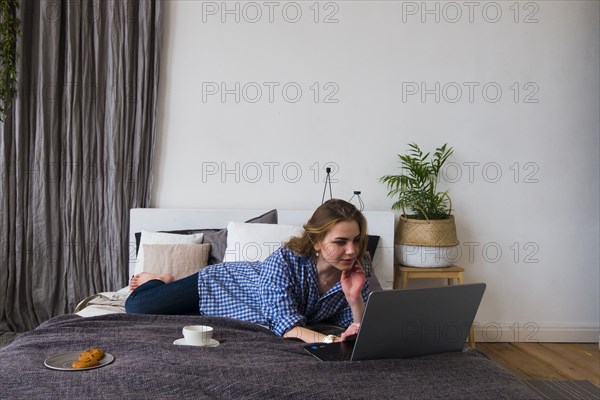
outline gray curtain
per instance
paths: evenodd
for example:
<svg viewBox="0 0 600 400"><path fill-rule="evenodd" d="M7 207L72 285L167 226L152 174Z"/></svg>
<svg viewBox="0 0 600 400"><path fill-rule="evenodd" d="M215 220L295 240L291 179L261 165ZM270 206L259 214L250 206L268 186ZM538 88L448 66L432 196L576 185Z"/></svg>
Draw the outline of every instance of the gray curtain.
<svg viewBox="0 0 600 400"><path fill-rule="evenodd" d="M129 254L128 234L129 208L149 206L152 181L152 167L156 120L160 46L162 34L162 5L160 0L65 0L59 1L21 0L19 11L22 29L19 46L19 89L11 113L0 128L0 247L0 331L17 332L32 329L44 320L72 311L78 302L92 293L114 290L126 286Z"/></svg>

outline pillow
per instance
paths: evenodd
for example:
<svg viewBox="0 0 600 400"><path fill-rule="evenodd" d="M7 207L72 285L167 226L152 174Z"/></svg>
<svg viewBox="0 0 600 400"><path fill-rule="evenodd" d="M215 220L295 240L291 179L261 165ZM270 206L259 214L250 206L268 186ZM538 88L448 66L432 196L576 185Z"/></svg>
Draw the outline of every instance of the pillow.
<svg viewBox="0 0 600 400"><path fill-rule="evenodd" d="M368 235L368 237L367 250L372 260L374 259L376 250L380 239L380 236L372 235Z"/></svg>
<svg viewBox="0 0 600 400"><path fill-rule="evenodd" d="M135 274L145 271L145 267L144 262L145 258L144 249L144 245L151 244L197 244L202 243L204 235L201 233L189 235L174 234L168 233L156 232L142 231L140 239L140 246L137 258L137 262L135 270Z"/></svg>
<svg viewBox="0 0 600 400"><path fill-rule="evenodd" d="M288 241L293 236L299 236L303 231L302 227L288 225L249 223L229 222L227 229L228 233L227 240L227 247L224 259L225 262L236 261L263 261L284 242Z"/></svg>
<svg viewBox="0 0 600 400"><path fill-rule="evenodd" d="M383 290L383 289L375 273L372 273L367 279L369 283L369 290L370 292L378 290Z"/></svg>
<svg viewBox="0 0 600 400"><path fill-rule="evenodd" d="M276 209L273 209L259 216L253 218L246 221L246 223L256 223L273 224L277 224L278 222L278 214Z"/></svg>
<svg viewBox="0 0 600 400"><path fill-rule="evenodd" d="M226 227L222 229L188 229L182 230L162 231L161 233L175 234L180 235L191 235L200 233L204 235L202 242L211 245L208 263L209 265L221 262L225 253L227 236L227 232ZM140 232L135 233L136 245L136 252L139 252L142 233Z"/></svg>
<svg viewBox="0 0 600 400"><path fill-rule="evenodd" d="M211 264L221 263L223 261L227 245L227 228L217 229L212 229L190 229L166 231L168 233L188 235L196 233L204 233L203 243L207 243L211 244L211 249L208 263ZM256 223L277 224L278 220L278 214L276 208L258 216L246 221L246 223ZM135 233L136 241L136 253L138 250L140 241L141 233Z"/></svg>
<svg viewBox="0 0 600 400"><path fill-rule="evenodd" d="M144 259L144 271L159 274L170 274L177 280L186 277L195 273L201 268L207 265L210 249L210 244L143 244Z"/></svg>
<svg viewBox="0 0 600 400"><path fill-rule="evenodd" d="M368 235L367 251L370 257L371 261L374 259L377 247L380 240L380 236L374 235ZM367 279L369 282L369 290L372 291L378 290L382 290L382 287L378 279L373 270L371 272Z"/></svg>

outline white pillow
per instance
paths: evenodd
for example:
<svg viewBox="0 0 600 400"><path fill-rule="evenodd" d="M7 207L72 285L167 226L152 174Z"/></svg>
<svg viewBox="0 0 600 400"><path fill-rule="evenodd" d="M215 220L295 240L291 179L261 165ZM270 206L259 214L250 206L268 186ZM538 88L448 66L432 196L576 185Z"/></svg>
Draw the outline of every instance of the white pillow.
<svg viewBox="0 0 600 400"><path fill-rule="evenodd" d="M298 236L302 234L304 228L295 226L274 224L251 223L229 222L227 226L227 246L224 259L225 262L238 261L263 261L283 243L288 241L293 236Z"/></svg>
<svg viewBox="0 0 600 400"><path fill-rule="evenodd" d="M142 231L137 259L137 263L135 269L135 275L144 271L144 250L143 252L144 245L165 244L198 244L202 243L204 235L203 233L188 235L183 235L158 232Z"/></svg>

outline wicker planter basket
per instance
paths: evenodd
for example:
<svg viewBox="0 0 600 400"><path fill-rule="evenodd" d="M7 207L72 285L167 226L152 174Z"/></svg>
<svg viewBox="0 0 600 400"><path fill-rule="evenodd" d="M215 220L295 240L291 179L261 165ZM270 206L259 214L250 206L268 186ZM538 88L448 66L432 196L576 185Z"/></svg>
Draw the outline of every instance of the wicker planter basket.
<svg viewBox="0 0 600 400"><path fill-rule="evenodd" d="M457 237L454 215L447 219L441 220L418 220L402 215L399 220L395 234L395 245L397 256L397 261L403 265L415 267L433 268L446 267L452 265L456 260L456 251L455 247L460 243Z"/></svg>
<svg viewBox="0 0 600 400"><path fill-rule="evenodd" d="M450 215L448 219L440 220L418 220L401 215L398 224L395 234L395 244L401 244L419 246L427 246L444 247L455 246L460 243L457 237L455 221L454 216Z"/></svg>

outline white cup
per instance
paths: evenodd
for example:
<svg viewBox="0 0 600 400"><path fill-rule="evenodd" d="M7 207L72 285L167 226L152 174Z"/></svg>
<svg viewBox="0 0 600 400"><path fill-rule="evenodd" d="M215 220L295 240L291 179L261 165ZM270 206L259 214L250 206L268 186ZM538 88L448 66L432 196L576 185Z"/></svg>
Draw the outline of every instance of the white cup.
<svg viewBox="0 0 600 400"><path fill-rule="evenodd" d="M213 328L209 326L201 325L190 325L184 327L182 331L186 343L192 345L207 345L211 341L213 332Z"/></svg>

